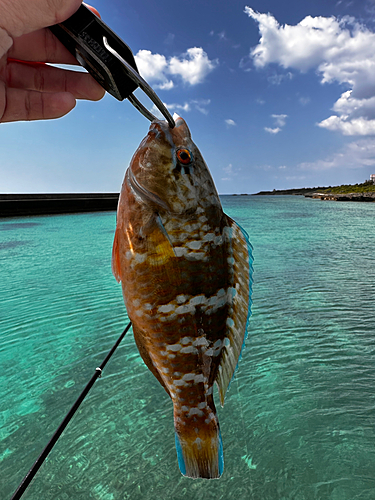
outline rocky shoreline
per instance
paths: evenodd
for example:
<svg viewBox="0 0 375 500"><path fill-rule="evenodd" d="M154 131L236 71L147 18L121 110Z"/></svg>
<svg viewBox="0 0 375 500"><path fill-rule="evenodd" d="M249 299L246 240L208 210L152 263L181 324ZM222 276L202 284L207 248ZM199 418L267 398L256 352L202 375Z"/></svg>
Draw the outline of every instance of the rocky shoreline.
<svg viewBox="0 0 375 500"><path fill-rule="evenodd" d="M305 197L323 200L336 201L373 202L375 201L375 191L367 191L367 190L356 192L347 192L340 193L330 192L330 190L339 190L337 187L333 188L329 187L301 188L299 189L275 190L271 191L262 191L255 194L256 195L301 195ZM348 191L350 190L350 186L343 186ZM364 183L363 187L368 188L365 183ZM352 187L357 188L357 185Z"/></svg>
<svg viewBox="0 0 375 500"><path fill-rule="evenodd" d="M337 201L347 201L368 202L375 202L375 192L350 193L341 194L329 193L323 193L315 192L313 193L307 193L303 195L306 197L313 198L322 200Z"/></svg>

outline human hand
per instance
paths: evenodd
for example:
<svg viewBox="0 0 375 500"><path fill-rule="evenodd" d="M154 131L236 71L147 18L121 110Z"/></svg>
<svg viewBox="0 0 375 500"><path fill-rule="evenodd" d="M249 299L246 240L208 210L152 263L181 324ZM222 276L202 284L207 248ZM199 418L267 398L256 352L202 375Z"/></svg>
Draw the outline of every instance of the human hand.
<svg viewBox="0 0 375 500"><path fill-rule="evenodd" d="M78 65L77 61L46 27L63 21L72 15L80 6L82 0L0 0L0 122L4 122L58 118L66 114L74 108L77 99L100 100L104 95L104 90L89 74L62 69L50 66L44 63L74 64Z"/></svg>

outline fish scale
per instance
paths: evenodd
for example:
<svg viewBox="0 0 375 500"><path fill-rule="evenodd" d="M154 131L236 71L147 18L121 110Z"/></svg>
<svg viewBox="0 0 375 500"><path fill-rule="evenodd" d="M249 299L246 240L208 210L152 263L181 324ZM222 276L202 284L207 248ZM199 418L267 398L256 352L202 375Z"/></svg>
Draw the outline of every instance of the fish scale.
<svg viewBox="0 0 375 500"><path fill-rule="evenodd" d="M189 477L219 478L223 471L223 446L213 396L213 383L218 383L221 404L238 363L247 330L251 301L252 263L251 248L247 236L223 211L210 173L199 151L191 139L189 129L179 116L172 131L166 122L158 121L152 123L148 134L137 150L126 173L118 205L117 224L113 250L113 271L117 280L122 282L123 295L139 352L147 366L169 394L173 403L177 454L181 472Z"/></svg>

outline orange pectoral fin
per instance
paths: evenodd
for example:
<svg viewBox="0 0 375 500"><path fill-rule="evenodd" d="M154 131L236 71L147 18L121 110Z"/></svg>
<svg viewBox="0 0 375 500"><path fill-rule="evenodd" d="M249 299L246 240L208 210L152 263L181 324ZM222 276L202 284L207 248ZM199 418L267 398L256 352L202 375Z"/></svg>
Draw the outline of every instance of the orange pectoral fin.
<svg viewBox="0 0 375 500"><path fill-rule="evenodd" d="M167 264L170 260L176 257L173 246L159 216L155 220L154 218L155 225L152 226L152 229L147 236L147 242L148 262L153 266L162 266Z"/></svg>
<svg viewBox="0 0 375 500"><path fill-rule="evenodd" d="M119 235L118 237L119 231L117 227L116 229L112 252L112 272L118 283L122 280L121 271L120 259L119 248Z"/></svg>

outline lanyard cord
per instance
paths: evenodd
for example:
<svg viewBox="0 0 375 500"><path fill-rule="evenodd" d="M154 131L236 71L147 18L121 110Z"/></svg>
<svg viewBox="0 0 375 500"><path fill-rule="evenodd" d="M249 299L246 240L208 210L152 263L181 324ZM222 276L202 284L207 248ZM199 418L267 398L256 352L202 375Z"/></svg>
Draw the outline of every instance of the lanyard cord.
<svg viewBox="0 0 375 500"><path fill-rule="evenodd" d="M79 407L94 384L97 379L101 377L102 371L131 326L131 322L130 321L100 366L96 368L95 372L91 379L86 386L63 420L42 452L26 475L10 500L19 500L30 484L32 480L52 449Z"/></svg>

